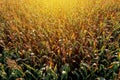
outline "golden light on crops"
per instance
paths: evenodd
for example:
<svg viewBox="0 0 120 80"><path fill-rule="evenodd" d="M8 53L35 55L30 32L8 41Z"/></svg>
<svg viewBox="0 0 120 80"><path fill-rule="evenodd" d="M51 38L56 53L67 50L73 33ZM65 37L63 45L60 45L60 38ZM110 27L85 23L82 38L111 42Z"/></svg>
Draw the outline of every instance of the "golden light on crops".
<svg viewBox="0 0 120 80"><path fill-rule="evenodd" d="M76 1L78 0L43 0L43 2L46 7L53 8L62 8L66 9L67 8L71 8L75 6L76 5Z"/></svg>
<svg viewBox="0 0 120 80"><path fill-rule="evenodd" d="M76 13L77 10L78 12L78 10L84 13L84 12L86 8L87 7L92 4L94 3L92 2L98 2L96 3L103 1L101 0L96 0L98 1L90 0L18 0L20 1L16 0L12 1L11 0L6 2L7 4L9 1L10 5L17 4L18 6L18 4L23 8L27 10L27 12L33 13L36 14L42 14L42 13L46 15L51 14L53 14L57 16L59 13L62 14L60 13L64 14L68 14L68 15L72 13Z"/></svg>
<svg viewBox="0 0 120 80"><path fill-rule="evenodd" d="M46 9L50 11L48 12L53 12L51 13L56 12L62 11L67 12L73 10L74 10L75 6L76 8L77 0L43 0L42 3L42 4L45 10Z"/></svg>

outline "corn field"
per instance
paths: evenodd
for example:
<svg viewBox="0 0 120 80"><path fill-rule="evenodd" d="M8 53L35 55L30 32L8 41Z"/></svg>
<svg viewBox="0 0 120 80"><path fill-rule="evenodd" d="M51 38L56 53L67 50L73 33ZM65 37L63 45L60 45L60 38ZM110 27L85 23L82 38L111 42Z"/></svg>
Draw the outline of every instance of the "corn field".
<svg viewBox="0 0 120 80"><path fill-rule="evenodd" d="M0 0L0 80L120 80L120 0Z"/></svg>

